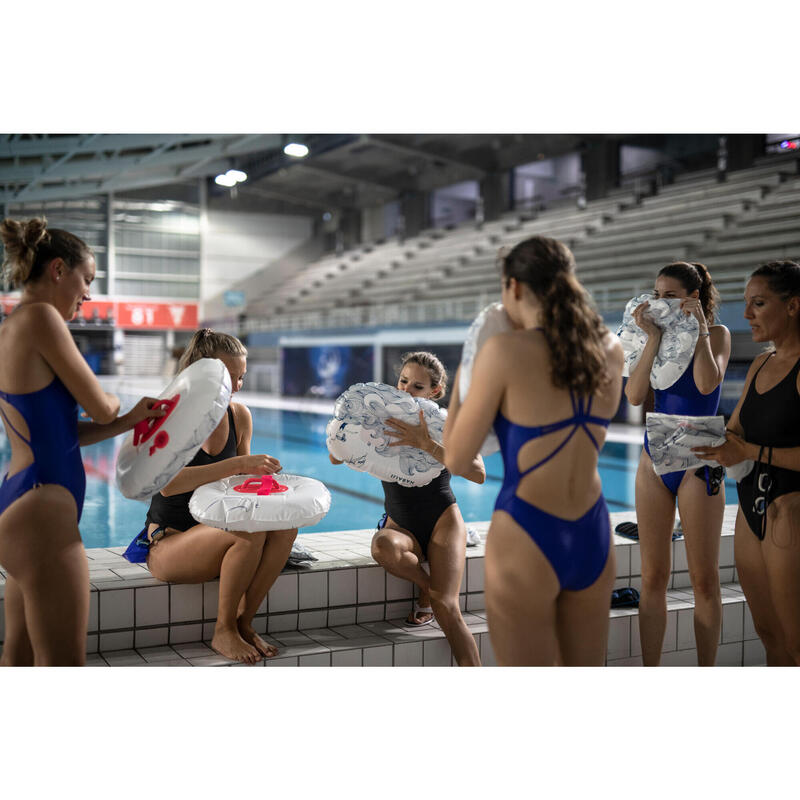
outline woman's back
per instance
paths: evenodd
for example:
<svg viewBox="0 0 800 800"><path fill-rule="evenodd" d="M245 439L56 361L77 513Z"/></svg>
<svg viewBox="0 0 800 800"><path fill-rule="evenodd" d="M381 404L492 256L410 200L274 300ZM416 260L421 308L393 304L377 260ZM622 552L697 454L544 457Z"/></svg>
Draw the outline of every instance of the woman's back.
<svg viewBox="0 0 800 800"><path fill-rule="evenodd" d="M58 312L43 303L33 303L15 309L0 326L0 389L10 394L21 394L36 391L45 387L52 381L54 372L41 355L37 346L37 338L46 322L46 315L52 315Z"/></svg>
<svg viewBox="0 0 800 800"><path fill-rule="evenodd" d="M551 354L544 336L539 330L522 330L503 334L495 349L500 356L500 373L503 377L504 389L495 428L501 441L506 469L506 480L519 481L515 493L527 502L564 519L577 519L595 502L602 489L597 471L598 453L605 440L607 424L616 412L620 400L622 352L616 339L609 334L603 344L612 378L590 399L554 386L551 377Z"/></svg>

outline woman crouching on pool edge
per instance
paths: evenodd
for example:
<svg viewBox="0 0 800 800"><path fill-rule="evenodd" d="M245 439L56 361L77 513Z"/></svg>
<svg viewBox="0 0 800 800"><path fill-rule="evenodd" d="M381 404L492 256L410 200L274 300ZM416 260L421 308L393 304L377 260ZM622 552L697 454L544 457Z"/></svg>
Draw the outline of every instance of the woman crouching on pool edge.
<svg viewBox="0 0 800 800"><path fill-rule="evenodd" d="M193 491L200 486L239 474L275 474L282 468L277 459L265 454L251 454L252 416L244 404L231 402L227 413L193 458L152 500L147 514L146 537L139 536L139 542L148 548L147 567L158 580L180 583L202 583L219 578L218 614L211 645L214 650L228 658L250 664L277 654L277 649L263 640L253 628L253 617L287 561L297 529L253 533L225 531L198 523L190 515L188 505ZM230 373L233 394L241 389L246 369L247 350L238 338L204 328L195 333L178 365L180 371L201 358L219 358Z"/></svg>
<svg viewBox="0 0 800 800"><path fill-rule="evenodd" d="M372 557L390 574L413 583L419 588L419 599L406 622L411 625L424 625L436 620L445 634L458 666L480 666L480 659L476 643L461 615L459 593L466 556L466 527L450 486L450 473L446 468L432 481L423 487L405 487L397 483L382 481L385 495L385 513L372 540ZM431 353L417 352L403 355L397 388L415 397L437 400L445 395L447 376L441 361ZM390 446L410 446L420 448L444 465L445 447L432 439L420 410L420 425L412 425L393 418L388 418L386 433L394 438ZM485 470L481 456L476 456L464 477L481 485L485 479ZM421 565L427 559L429 563L430 576ZM330 456L332 463L343 463Z"/></svg>

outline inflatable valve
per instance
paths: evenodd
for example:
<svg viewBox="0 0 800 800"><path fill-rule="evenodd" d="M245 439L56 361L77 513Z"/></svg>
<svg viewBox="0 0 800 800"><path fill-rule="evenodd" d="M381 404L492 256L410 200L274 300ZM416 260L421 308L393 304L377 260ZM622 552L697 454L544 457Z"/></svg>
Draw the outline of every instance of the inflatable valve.
<svg viewBox="0 0 800 800"><path fill-rule="evenodd" d="M141 421L134 426L133 433L133 445L136 446L147 441L163 424L168 418L177 405L180 400L180 394L177 394L171 398L162 399L155 402L152 408L164 407L166 411L165 415L159 418L148 418ZM169 439L168 434L163 430L156 438L153 445L150 449L150 455L152 456L156 449L164 447L168 443Z"/></svg>
<svg viewBox="0 0 800 800"><path fill-rule="evenodd" d="M234 491L241 493L254 493L261 496L288 491L288 487L280 484L270 475L264 475L259 478L249 478L243 483L234 487Z"/></svg>

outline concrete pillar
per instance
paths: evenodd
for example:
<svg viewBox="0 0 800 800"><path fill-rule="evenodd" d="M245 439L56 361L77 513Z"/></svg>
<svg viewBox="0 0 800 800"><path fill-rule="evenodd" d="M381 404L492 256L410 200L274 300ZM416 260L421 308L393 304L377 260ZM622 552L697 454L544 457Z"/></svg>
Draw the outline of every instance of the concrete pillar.
<svg viewBox="0 0 800 800"><path fill-rule="evenodd" d="M484 221L490 221L498 219L505 211L509 210L509 193L510 173L493 172L488 174L480 181L479 189L483 202L483 215Z"/></svg>
<svg viewBox="0 0 800 800"><path fill-rule="evenodd" d="M743 169L752 166L756 158L764 154L766 137L762 134L730 134L726 135L727 143L727 158L729 170Z"/></svg>
<svg viewBox="0 0 800 800"><path fill-rule="evenodd" d="M605 197L609 190L619 185L619 142L605 139L590 140L586 149L582 155L582 166L586 179L586 199L590 201Z"/></svg>
<svg viewBox="0 0 800 800"><path fill-rule="evenodd" d="M411 237L415 236L430 225L430 199L428 193L415 191L404 194L401 200L401 210L404 220L404 233L405 237Z"/></svg>

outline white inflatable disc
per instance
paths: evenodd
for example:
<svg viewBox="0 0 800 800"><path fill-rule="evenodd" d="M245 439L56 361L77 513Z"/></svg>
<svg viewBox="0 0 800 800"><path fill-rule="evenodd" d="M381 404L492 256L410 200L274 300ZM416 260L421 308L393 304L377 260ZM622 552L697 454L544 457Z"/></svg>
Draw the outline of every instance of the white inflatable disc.
<svg viewBox="0 0 800 800"><path fill-rule="evenodd" d="M278 473L273 476L247 475L236 475L196 488L189 502L189 512L197 522L224 530L249 532L268 531L307 527L317 524L329 511L332 497L324 484L317 480L301 476ZM281 487L279 491L261 495L259 486L267 487L270 477Z"/></svg>
<svg viewBox="0 0 800 800"><path fill-rule="evenodd" d="M471 371L478 352L485 342L493 335L510 331L513 329L507 313L501 303L493 303L483 309L472 323L469 329L464 343L460 362L459 381L459 400L463 403L466 398L471 379ZM481 456L487 456L500 450L499 441L494 433L490 431L480 451Z"/></svg>
<svg viewBox="0 0 800 800"><path fill-rule="evenodd" d="M118 454L116 466L116 483L123 495L131 499L148 500L165 486L184 467L190 462L202 444L219 424L227 410L231 395L230 373L221 360L204 358L191 364L173 379L159 396L168 412L168 416L143 422L127 435Z"/></svg>
<svg viewBox="0 0 800 800"><path fill-rule="evenodd" d="M395 439L385 433L387 419L391 417L413 425L419 425L419 410L423 411L431 438L441 442L446 413L434 401L415 397L390 385L370 382L352 385L336 400L333 417L326 428L328 450L336 458L356 470L368 473L387 482L395 482L408 487L425 486L442 472L444 465L422 450L409 446L389 446Z"/></svg>
<svg viewBox="0 0 800 800"><path fill-rule="evenodd" d="M680 308L680 299L654 299L652 294L646 293L630 300L626 306L622 323L617 333L623 347L625 361L622 375L628 377L640 359L648 337L633 319L633 312L637 306L646 301L650 304L646 314L662 331L661 342L651 370L650 383L654 389L666 389L673 385L684 373L693 357L699 333L699 323L693 315L686 315Z"/></svg>

